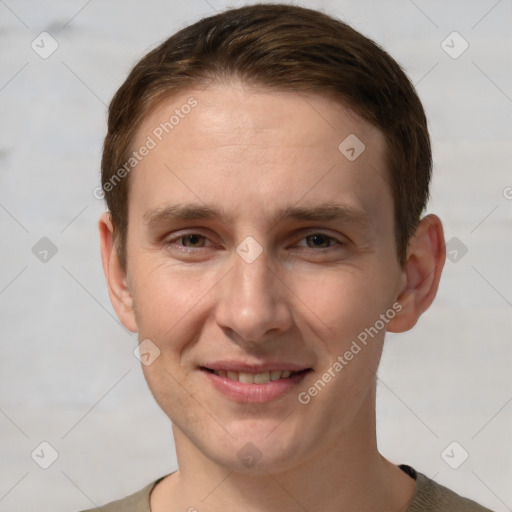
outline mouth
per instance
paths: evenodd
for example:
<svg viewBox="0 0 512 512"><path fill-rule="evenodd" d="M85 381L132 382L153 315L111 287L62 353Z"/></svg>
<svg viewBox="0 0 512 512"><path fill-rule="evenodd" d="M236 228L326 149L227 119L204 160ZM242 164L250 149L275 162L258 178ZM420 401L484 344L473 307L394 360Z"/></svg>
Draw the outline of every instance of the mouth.
<svg viewBox="0 0 512 512"><path fill-rule="evenodd" d="M273 401L283 397L299 385L309 372L313 372L312 368L285 368L259 369L244 368L235 370L231 364L231 368L202 366L198 367L211 384L214 389L233 401L241 403L260 403Z"/></svg>
<svg viewBox="0 0 512 512"><path fill-rule="evenodd" d="M228 370L222 370L224 369L216 370L205 367L201 367L202 370L212 373L220 377L246 384L265 384L269 382L284 379L288 379L293 376L312 370L310 368L298 371L284 370L275 370L257 373L243 372L239 372Z"/></svg>

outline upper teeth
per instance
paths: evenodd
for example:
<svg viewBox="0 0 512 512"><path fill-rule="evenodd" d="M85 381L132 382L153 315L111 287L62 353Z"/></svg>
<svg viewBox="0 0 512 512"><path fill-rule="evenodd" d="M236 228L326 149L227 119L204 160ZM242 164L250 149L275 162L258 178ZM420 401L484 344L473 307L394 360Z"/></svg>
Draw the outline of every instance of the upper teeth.
<svg viewBox="0 0 512 512"><path fill-rule="evenodd" d="M276 370L268 372L256 373L257 374L242 372L238 372L222 370L214 370L215 374L222 377L226 377L230 379L244 383L251 383L261 384L276 380L289 378L292 372L288 370L280 371L282 370Z"/></svg>

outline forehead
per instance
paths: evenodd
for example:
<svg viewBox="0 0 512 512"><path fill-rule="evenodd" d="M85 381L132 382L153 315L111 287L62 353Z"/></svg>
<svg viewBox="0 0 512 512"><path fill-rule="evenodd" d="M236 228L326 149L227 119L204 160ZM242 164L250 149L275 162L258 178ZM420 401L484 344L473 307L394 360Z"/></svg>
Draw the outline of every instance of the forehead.
<svg viewBox="0 0 512 512"><path fill-rule="evenodd" d="M146 118L138 130L134 146L135 151L150 141L152 148L132 172L130 199L139 214L145 214L143 210L159 208L166 203L195 201L224 210L231 208L234 212L254 217L298 203L344 202L350 207L364 210L375 217L382 216L381 209L392 210L392 204L387 174L384 163L385 143L381 132L342 104L322 95L258 90L237 84L214 84L203 90L188 90L164 101Z"/></svg>
<svg viewBox="0 0 512 512"><path fill-rule="evenodd" d="M148 134L153 134L158 142L169 143L171 139L185 146L199 149L232 143L238 145L246 143L253 145L256 138L265 139L266 146L272 141L274 146L295 144L308 145L322 141L326 147L329 143L336 150L341 136L349 134L351 130L376 148L383 145L384 139L380 131L342 103L324 95L289 91L274 91L245 86L237 82L227 84L213 83L203 89L188 90L161 101L143 121L137 132L136 141L141 142ZM187 129L188 126L194 130L193 136Z"/></svg>

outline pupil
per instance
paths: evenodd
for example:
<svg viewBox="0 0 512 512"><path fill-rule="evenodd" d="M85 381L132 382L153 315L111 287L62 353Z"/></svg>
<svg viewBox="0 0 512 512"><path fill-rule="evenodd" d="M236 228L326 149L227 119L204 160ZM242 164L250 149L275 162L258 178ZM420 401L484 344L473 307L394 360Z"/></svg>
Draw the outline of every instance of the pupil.
<svg viewBox="0 0 512 512"><path fill-rule="evenodd" d="M200 241L200 237L197 235L189 235L186 239L187 243L188 241L187 245L195 245L199 243Z"/></svg>
<svg viewBox="0 0 512 512"><path fill-rule="evenodd" d="M323 235L313 235L309 237L311 238L310 239L315 246L323 246L325 247L328 242L327 237Z"/></svg>

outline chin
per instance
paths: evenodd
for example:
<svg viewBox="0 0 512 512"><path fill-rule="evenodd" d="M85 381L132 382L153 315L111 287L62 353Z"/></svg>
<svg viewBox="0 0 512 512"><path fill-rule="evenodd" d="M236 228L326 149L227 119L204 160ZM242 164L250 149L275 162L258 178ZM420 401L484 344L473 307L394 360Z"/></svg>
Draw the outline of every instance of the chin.
<svg viewBox="0 0 512 512"><path fill-rule="evenodd" d="M284 424L283 419L268 421L263 420L250 422L250 429L246 423L242 422L235 429L233 425L228 429L233 436L230 447L220 450L213 448L214 457L219 464L234 472L257 474L276 473L287 471L300 463L303 458L307 456L309 444L306 440L304 429L296 429Z"/></svg>
<svg viewBox="0 0 512 512"><path fill-rule="evenodd" d="M288 471L300 463L300 453L296 452L292 454L284 453L278 448L261 447L260 449L250 441L249 441L239 449L234 457L224 454L215 454L212 458L217 464L230 471L243 474L265 475L269 473L276 474Z"/></svg>

